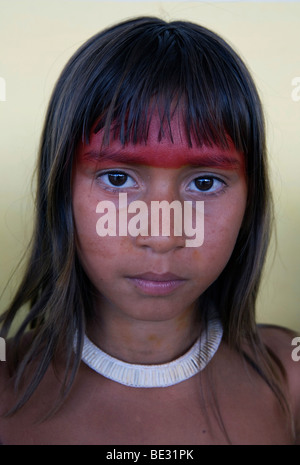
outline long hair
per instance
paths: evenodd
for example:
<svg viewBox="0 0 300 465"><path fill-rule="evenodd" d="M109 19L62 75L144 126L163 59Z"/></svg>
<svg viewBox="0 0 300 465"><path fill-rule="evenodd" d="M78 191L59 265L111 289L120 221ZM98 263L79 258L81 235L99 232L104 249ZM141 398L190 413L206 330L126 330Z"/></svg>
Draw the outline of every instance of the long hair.
<svg viewBox="0 0 300 465"><path fill-rule="evenodd" d="M255 320L255 305L271 229L272 203L269 185L266 154L264 120L260 99L252 79L244 63L232 48L220 37L206 28L189 22L177 21L168 23L158 18L143 17L122 22L92 37L72 56L59 77L50 101L42 134L37 169L36 221L27 268L22 282L9 308L2 318L3 323L2 334L5 338L16 315L25 304L29 305L29 310L14 337L15 347L19 346L28 327L33 327L31 344L20 360L17 356L17 350L12 364L18 385L32 360L39 360L33 375L15 408L20 408L34 392L57 353L63 350L65 354L66 372L62 390L65 396L71 387L80 363L83 336L87 319L91 317L93 288L82 268L76 252L76 238L72 210L72 167L78 142L88 142L91 131L104 130L104 140L108 141L112 133L124 144L146 141L152 113L158 108L161 122L160 136L168 130L172 138L170 121L175 110L180 113L189 143L227 145L228 135L237 150L244 153L248 187L248 199L244 218L232 256L220 276L199 298L201 309L213 308L219 313L224 329L224 340L233 348L241 352L246 341L252 355L244 354L270 386L282 405L285 401L280 384L280 366L261 342ZM73 348L74 334L77 330L77 346Z"/></svg>

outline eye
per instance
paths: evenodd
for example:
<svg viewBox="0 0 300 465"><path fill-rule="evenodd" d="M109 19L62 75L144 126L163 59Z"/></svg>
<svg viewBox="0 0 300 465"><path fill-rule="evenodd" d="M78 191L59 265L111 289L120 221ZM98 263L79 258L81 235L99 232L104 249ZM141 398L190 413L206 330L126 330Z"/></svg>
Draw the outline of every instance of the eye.
<svg viewBox="0 0 300 465"><path fill-rule="evenodd" d="M134 187L136 184L132 177L130 176L126 173L119 171L112 171L102 174L101 173L98 177L98 181L99 180L104 184L109 187L114 188L125 188Z"/></svg>
<svg viewBox="0 0 300 465"><path fill-rule="evenodd" d="M222 191L226 185L225 182L214 176L205 175L198 177L192 181L189 185L189 189L191 190L209 194L216 194Z"/></svg>

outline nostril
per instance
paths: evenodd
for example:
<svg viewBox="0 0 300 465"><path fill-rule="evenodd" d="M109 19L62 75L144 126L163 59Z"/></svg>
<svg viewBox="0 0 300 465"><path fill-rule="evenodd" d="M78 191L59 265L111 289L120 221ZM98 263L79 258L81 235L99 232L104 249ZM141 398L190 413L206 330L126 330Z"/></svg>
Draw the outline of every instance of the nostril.
<svg viewBox="0 0 300 465"><path fill-rule="evenodd" d="M137 246L142 247L148 247L153 251L157 253L165 253L169 252L173 250L180 249L185 247L185 238L182 236L176 236L172 235L168 236L159 235L155 236L150 235L146 236L140 236L140 235L136 237L136 242Z"/></svg>

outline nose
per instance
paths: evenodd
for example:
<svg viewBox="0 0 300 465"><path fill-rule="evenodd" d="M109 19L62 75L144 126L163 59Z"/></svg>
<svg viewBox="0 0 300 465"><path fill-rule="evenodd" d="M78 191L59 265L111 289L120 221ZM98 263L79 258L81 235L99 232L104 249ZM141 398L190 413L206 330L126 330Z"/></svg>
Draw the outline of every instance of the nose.
<svg viewBox="0 0 300 465"><path fill-rule="evenodd" d="M167 237L165 236L143 236L139 235L136 239L136 244L140 247L151 249L154 253L162 254L167 253L173 250L180 249L185 247L185 243L184 239L172 236Z"/></svg>
<svg viewBox="0 0 300 465"><path fill-rule="evenodd" d="M174 200L170 202L166 200L160 201L153 201L148 202L148 230L136 237L136 245L140 247L148 248L157 253L166 253L177 249L185 248L185 239L183 229L183 218L182 203L178 200Z"/></svg>

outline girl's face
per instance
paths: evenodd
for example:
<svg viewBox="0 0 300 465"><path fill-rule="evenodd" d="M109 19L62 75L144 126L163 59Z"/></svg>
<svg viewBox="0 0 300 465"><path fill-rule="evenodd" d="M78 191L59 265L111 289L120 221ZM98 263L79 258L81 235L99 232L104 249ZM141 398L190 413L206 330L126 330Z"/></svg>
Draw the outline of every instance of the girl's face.
<svg viewBox="0 0 300 465"><path fill-rule="evenodd" d="M79 257L87 275L99 293L97 302L101 312L117 312L125 317L146 321L160 321L178 317L189 309L194 309L197 298L217 279L231 256L244 216L247 194L247 188L243 155L236 151L232 143L226 151L217 146L189 147L183 133L183 125L174 118L172 125L173 142L167 134L162 140L158 141L159 122L157 117L152 117L147 144L128 144L124 146L117 140L110 141L109 147L101 148L103 133L92 134L89 145L79 145L73 172L73 208ZM170 224L170 235L151 235L151 210L157 201L170 205L175 199L184 209L185 203L192 206L193 220L190 226L201 228L204 220L204 241L193 242L193 246L187 246L187 232L183 221L182 234L175 235L173 218ZM199 223L196 222L196 205L201 206L204 201L204 216L198 216ZM133 225L141 234L136 236L130 228L124 228L124 222ZM105 238L103 231L111 226ZM119 217L123 222L119 230ZM119 193L122 199L120 208ZM140 210L133 209L138 205Z"/></svg>

